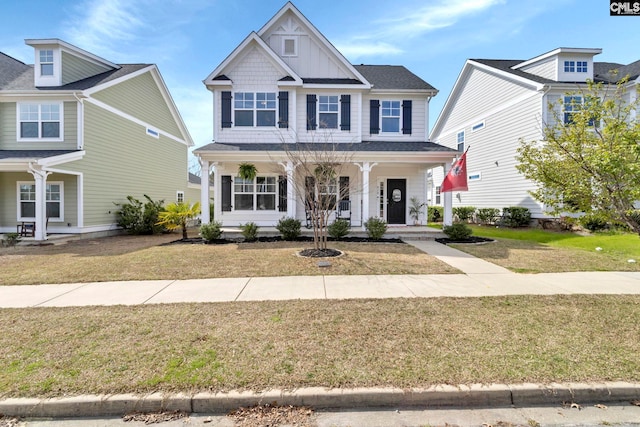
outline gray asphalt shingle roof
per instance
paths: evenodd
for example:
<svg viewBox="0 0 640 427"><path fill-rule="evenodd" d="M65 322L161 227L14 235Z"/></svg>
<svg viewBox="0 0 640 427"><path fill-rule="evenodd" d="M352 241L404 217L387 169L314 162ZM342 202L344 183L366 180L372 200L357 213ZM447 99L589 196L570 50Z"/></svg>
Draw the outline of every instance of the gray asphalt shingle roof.
<svg viewBox="0 0 640 427"><path fill-rule="evenodd" d="M605 62L594 62L594 81L599 82L614 83L629 74L632 80L636 78L640 75L640 60L627 65ZM511 74L528 79L537 83L548 84L559 83L553 80L544 78L531 73L511 68L525 61L523 60L514 60L476 59L471 60ZM610 72L613 70L618 70L617 76Z"/></svg>
<svg viewBox="0 0 640 427"><path fill-rule="evenodd" d="M430 90L435 91L436 89L431 85L413 73L403 66L383 65L353 65L359 73L373 85L373 89L390 89L413 90Z"/></svg>
<svg viewBox="0 0 640 427"><path fill-rule="evenodd" d="M211 143L195 150L196 152L215 151L256 151L279 152L298 149L311 151L318 150L322 151L326 150L362 152L451 152L455 154L456 150L431 142L425 142L421 141L411 142L363 141L364 142L351 144L347 143L328 144L316 143L285 144L281 143Z"/></svg>

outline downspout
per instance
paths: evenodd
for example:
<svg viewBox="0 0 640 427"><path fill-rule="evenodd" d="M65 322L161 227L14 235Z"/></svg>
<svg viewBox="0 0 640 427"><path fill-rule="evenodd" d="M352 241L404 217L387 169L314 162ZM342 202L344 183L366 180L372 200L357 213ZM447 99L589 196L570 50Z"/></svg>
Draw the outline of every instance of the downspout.
<svg viewBox="0 0 640 427"><path fill-rule="evenodd" d="M76 92L72 93L78 102L77 113L77 149L83 149L84 143L84 98L80 98Z"/></svg>

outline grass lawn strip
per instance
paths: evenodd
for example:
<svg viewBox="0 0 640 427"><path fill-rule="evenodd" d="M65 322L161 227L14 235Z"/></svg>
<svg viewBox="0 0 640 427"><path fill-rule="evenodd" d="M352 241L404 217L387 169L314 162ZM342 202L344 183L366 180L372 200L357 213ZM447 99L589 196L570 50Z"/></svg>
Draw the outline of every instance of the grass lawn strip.
<svg viewBox="0 0 640 427"><path fill-rule="evenodd" d="M0 349L0 397L40 397L83 394L144 393L155 391L214 391L238 389L263 390L271 388L391 386L405 388L439 384L612 381L640 382L640 296L527 296L509 297L259 302L68 308L0 309Z"/></svg>
<svg viewBox="0 0 640 427"><path fill-rule="evenodd" d="M7 248L0 249L0 264L3 285L18 285L97 282L102 281L190 279L205 278L316 275L423 274L460 273L456 269L432 257L409 245L393 243L358 243L332 242L330 246L345 252L345 256L331 259L331 268L318 268L318 259L297 257L296 252L313 244L309 242L292 242L248 243L213 245L197 245L183 244L160 246L165 243L179 239L177 234L154 236L125 236L73 241L63 245Z"/></svg>
<svg viewBox="0 0 640 427"><path fill-rule="evenodd" d="M640 238L634 234L597 234L584 236L573 233L562 233L531 229L509 229L480 226L471 226L474 235L496 239L496 242L484 245L469 245L451 244L452 247L519 273L567 272L582 271L640 271ZM628 259L634 259L636 263L630 263Z"/></svg>

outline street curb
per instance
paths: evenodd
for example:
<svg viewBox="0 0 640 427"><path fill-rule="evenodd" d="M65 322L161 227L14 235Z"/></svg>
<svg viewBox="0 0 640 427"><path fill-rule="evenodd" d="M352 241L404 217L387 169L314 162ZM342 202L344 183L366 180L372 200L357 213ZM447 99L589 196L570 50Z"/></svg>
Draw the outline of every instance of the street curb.
<svg viewBox="0 0 640 427"><path fill-rule="evenodd" d="M272 390L263 392L235 391L224 393L169 394L155 393L144 395L125 394L115 395L88 395L46 399L24 398L9 398L0 400L0 414L19 417L42 418L120 416L134 412L181 411L189 413L225 413L236 408L268 403L282 405L309 406L318 409L340 409L392 407L454 408L518 407L567 404L610 403L640 400L640 383L609 382L594 384L575 383L559 384L523 384L509 385L499 384L487 385L477 384L458 386L442 385L421 389L374 388L330 389L319 387L290 390Z"/></svg>

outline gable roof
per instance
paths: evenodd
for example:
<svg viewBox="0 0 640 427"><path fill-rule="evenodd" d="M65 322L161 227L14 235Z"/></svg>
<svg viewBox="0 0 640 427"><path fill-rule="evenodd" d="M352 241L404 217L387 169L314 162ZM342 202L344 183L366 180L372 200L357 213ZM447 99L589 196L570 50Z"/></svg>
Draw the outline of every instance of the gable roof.
<svg viewBox="0 0 640 427"><path fill-rule="evenodd" d="M437 93L437 89L413 73L403 66L381 65L355 65L355 67L371 84L373 90L379 89L400 90L420 90L431 91Z"/></svg>
<svg viewBox="0 0 640 427"><path fill-rule="evenodd" d="M12 57L0 52L0 90L2 90L12 82L16 80L23 74L33 70L33 67L26 64Z"/></svg>

